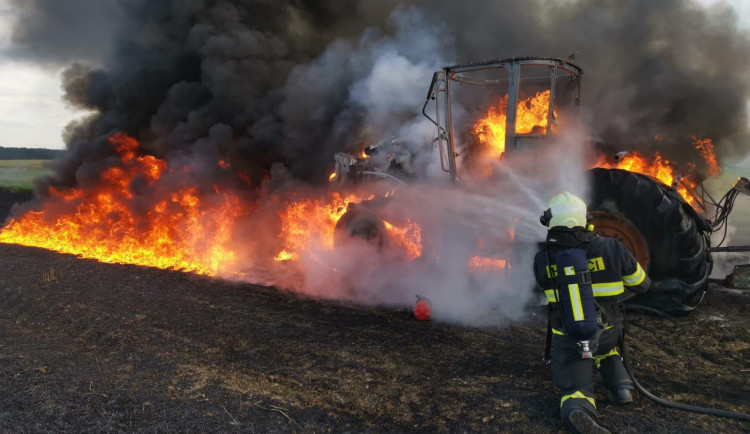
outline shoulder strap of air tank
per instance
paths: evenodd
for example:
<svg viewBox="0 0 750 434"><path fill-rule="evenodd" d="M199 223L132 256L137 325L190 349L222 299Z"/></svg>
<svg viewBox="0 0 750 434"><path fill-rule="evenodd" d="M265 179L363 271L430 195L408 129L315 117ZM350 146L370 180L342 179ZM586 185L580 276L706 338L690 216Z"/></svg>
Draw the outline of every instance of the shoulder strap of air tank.
<svg viewBox="0 0 750 434"><path fill-rule="evenodd" d="M585 242L585 247L584 249L587 260L589 256L588 252L591 245L591 241L599 236L600 235L596 234L593 237ZM605 310L600 304L597 300L595 296L593 301L595 305L598 312L605 312Z"/></svg>
<svg viewBox="0 0 750 434"><path fill-rule="evenodd" d="M589 249L591 245L591 238L584 243L584 255L587 261L588 261L589 255ZM583 283L587 283L590 284L591 282L591 275L589 270L587 269L583 274L582 278Z"/></svg>
<svg viewBox="0 0 750 434"><path fill-rule="evenodd" d="M553 314L552 306L550 301L548 301L547 329L544 356L543 360L545 365L551 364L551 357L552 327L552 322L551 318ZM551 279L556 298L559 300L558 295L556 278L552 274L550 254L548 247L550 247L546 243L544 249L547 262L547 269Z"/></svg>
<svg viewBox="0 0 750 434"><path fill-rule="evenodd" d="M553 336L551 322L552 310L552 306L548 302L548 315L546 339L545 345L544 356L543 360L545 365L551 365L551 350L552 334Z"/></svg>

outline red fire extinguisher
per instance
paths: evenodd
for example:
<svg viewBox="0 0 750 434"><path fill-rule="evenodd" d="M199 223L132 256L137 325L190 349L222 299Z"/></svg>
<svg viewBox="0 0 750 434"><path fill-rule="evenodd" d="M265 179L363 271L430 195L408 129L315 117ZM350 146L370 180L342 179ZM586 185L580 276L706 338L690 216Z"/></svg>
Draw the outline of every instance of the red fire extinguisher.
<svg viewBox="0 0 750 434"><path fill-rule="evenodd" d="M418 295L417 296L417 301L414 308L414 315L417 320L422 321L426 321L430 319L431 312L431 308L429 300Z"/></svg>

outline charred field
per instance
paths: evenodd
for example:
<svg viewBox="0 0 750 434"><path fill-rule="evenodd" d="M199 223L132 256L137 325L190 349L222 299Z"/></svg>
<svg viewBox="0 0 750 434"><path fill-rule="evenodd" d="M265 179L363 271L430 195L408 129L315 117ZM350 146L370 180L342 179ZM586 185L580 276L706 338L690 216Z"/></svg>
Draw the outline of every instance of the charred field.
<svg viewBox="0 0 750 434"><path fill-rule="evenodd" d="M178 272L123 265L111 265L32 248L2 244L3 273L0 318L1 368L0 428L15 432L124 431L237 432L555 432L560 430L549 372L540 362L545 330L542 309L527 323L504 329L478 329L413 320L409 311L363 308L342 303L305 299L269 288L219 281ZM748 360L748 297L711 291L697 313L675 321L631 314L630 350L641 382L664 398L695 404L742 410L749 398ZM671 410L640 398L632 408L613 408L599 389L599 406L603 423L619 432L741 432L749 427L739 422Z"/></svg>

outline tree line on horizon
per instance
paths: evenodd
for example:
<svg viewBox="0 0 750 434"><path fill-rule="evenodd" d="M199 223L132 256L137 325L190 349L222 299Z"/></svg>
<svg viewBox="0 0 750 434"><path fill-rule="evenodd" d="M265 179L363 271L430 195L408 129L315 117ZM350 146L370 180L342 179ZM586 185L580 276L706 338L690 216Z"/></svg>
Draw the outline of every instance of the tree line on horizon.
<svg viewBox="0 0 750 434"><path fill-rule="evenodd" d="M0 160L49 160L59 158L65 150L57 149L35 148L26 148L4 147L0 146Z"/></svg>

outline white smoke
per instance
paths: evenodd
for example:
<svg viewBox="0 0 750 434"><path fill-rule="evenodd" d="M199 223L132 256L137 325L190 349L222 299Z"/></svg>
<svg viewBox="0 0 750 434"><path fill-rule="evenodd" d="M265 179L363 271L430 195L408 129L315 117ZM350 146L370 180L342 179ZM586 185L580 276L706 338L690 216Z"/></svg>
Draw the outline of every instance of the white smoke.
<svg viewBox="0 0 750 434"><path fill-rule="evenodd" d="M415 294L431 299L435 319L471 325L503 325L526 318L528 308L533 302L535 283L532 270L533 258L546 234L546 230L539 222L539 217L550 197L562 191L570 191L585 198L587 193L586 168L588 146L582 128L571 128L533 155L515 155L496 163L496 172L500 175L488 181L468 180L455 186L435 185L416 185L396 194L394 207L423 223L424 227L438 227L440 234L428 233L424 237L439 235L432 247L440 258L431 262L430 251L425 251L426 261L411 268L403 267L396 273L383 272L393 276L388 284L393 298L383 301L404 304L413 303ZM505 259L511 268L500 272L481 271L467 266L470 258L478 254L477 239L483 239L485 245L493 246L495 257Z"/></svg>
<svg viewBox="0 0 750 434"><path fill-rule="evenodd" d="M561 191L570 191L585 197L587 183L585 178L587 142L581 128L571 128L536 153L515 155L496 163L497 177L490 180L467 179L459 184L440 182L411 184L398 189L380 214L387 220L408 218L422 227L423 256L415 260L406 260L398 246L391 244L380 250L369 244L357 241L338 249L314 248L297 263L300 280L292 285L293 290L312 296L349 299L366 305L413 306L417 296L429 298L436 320L479 326L502 326L525 317L529 306L534 304L533 258L547 232L539 222L539 217L549 198ZM471 258L478 255L507 261L504 270L470 268ZM271 283L283 287L284 282L277 277Z"/></svg>

